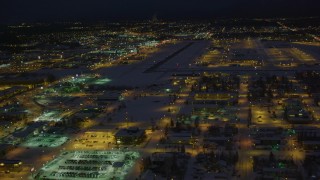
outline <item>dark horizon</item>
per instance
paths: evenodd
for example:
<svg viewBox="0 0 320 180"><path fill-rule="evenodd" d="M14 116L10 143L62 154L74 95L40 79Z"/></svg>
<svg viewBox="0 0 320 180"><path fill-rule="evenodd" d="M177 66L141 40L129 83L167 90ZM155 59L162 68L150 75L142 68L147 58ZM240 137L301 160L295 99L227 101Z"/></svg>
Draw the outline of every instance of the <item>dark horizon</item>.
<svg viewBox="0 0 320 180"><path fill-rule="evenodd" d="M179 0L171 1L167 0L159 1L154 1L142 0L133 2L132 0L112 1L95 0L94 2L79 0L70 0L66 2L61 0L51 1L47 1L33 0L29 1L19 0L14 0L2 3L0 10L0 20L1 24L6 24L26 22L45 22L68 21L106 21L129 20L149 20L156 14L158 19L169 20L178 20L201 19L205 20L217 18L265 18L288 17L300 17L319 16L316 9L320 6L320 2L315 0L238 0L221 0L213 1L207 0L197 1L189 0L185 1Z"/></svg>

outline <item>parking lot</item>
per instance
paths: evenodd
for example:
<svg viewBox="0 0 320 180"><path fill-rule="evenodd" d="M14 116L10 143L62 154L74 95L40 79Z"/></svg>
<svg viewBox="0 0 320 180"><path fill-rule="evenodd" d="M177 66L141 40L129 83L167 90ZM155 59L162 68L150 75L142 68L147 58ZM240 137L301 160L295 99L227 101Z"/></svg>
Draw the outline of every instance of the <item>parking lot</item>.
<svg viewBox="0 0 320 180"><path fill-rule="evenodd" d="M73 147L77 149L88 149L103 150L109 147L114 141L114 135L112 132L106 131L89 131L91 132L86 132L80 137L74 140Z"/></svg>
<svg viewBox="0 0 320 180"><path fill-rule="evenodd" d="M79 180L82 179L125 179L126 175L130 172L130 169L134 166L135 162L139 156L138 152L130 151L66 151L40 169L34 176L35 179L75 179Z"/></svg>
<svg viewBox="0 0 320 180"><path fill-rule="evenodd" d="M39 134L41 135L29 137L22 145L22 146L27 147L56 147L60 146L65 143L68 139L68 137L62 135L52 134Z"/></svg>

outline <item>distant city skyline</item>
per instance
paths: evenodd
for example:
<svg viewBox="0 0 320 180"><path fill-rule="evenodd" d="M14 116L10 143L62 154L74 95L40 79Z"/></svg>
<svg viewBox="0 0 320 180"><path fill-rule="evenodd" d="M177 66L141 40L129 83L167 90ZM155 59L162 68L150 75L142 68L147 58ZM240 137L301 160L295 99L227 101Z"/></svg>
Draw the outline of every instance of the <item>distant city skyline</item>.
<svg viewBox="0 0 320 180"><path fill-rule="evenodd" d="M86 21L112 20L133 20L140 19L144 20L151 19L155 13L159 19L209 19L217 17L283 17L318 16L318 9L320 2L316 0L203 0L199 1L191 0L164 0L160 1L142 0L135 1L131 0L96 0L92 1L84 0L70 0L66 1L58 0L49 0L45 1L35 0L12 0L1 3L0 12L0 20L1 24L10 23L47 21L82 20Z"/></svg>

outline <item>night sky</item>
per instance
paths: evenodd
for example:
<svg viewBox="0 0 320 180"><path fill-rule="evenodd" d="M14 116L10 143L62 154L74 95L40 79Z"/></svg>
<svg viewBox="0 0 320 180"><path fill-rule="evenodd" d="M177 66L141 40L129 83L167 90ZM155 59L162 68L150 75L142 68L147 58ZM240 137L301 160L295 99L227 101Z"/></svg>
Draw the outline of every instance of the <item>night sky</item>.
<svg viewBox="0 0 320 180"><path fill-rule="evenodd" d="M4 23L21 22L26 21L30 22L43 21L78 20L118 20L151 19L154 13L161 19L189 19L223 17L279 17L316 16L319 14L320 0L2 0L0 7L0 22Z"/></svg>

